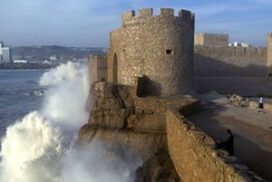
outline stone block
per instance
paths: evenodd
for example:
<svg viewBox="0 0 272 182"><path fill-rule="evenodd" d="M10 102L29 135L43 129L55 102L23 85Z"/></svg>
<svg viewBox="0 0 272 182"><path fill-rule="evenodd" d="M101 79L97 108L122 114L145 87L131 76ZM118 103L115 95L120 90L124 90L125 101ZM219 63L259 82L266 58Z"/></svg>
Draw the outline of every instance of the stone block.
<svg viewBox="0 0 272 182"><path fill-rule="evenodd" d="M128 122L127 128L132 129L136 130L134 131L152 132L165 132L166 126L165 119L165 115L163 114L136 114L129 117L127 122Z"/></svg>
<svg viewBox="0 0 272 182"><path fill-rule="evenodd" d="M97 109L92 111L89 122L91 125L96 126L103 128L116 129L120 129L124 127L125 125L126 112L125 109L121 109L115 110L111 109L105 110L107 109L100 109L102 110Z"/></svg>

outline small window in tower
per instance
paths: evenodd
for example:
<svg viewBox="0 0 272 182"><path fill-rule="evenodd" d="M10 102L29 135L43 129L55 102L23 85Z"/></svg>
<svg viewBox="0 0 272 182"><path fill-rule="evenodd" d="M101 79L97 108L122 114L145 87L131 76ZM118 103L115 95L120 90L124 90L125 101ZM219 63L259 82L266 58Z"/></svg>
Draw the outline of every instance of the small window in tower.
<svg viewBox="0 0 272 182"><path fill-rule="evenodd" d="M268 77L272 77L272 72L270 72L269 74L268 72Z"/></svg>
<svg viewBox="0 0 272 182"><path fill-rule="evenodd" d="M173 50L169 49L166 49L166 54L168 54L169 56L169 54L173 55L174 54Z"/></svg>

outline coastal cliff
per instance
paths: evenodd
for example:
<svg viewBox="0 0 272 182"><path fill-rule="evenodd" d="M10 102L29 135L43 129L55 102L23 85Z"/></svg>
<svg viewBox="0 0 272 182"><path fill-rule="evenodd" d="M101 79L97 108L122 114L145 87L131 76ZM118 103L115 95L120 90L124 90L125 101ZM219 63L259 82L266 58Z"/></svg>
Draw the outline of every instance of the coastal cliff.
<svg viewBox="0 0 272 182"><path fill-rule="evenodd" d="M112 84L105 82L98 82L92 86L91 92L93 103L91 103L92 107L89 120L80 130L79 135L79 141L84 142L99 141L109 145L112 148L120 150L121 149L125 149L142 160L143 164L137 171L137 180L152 181L158 181L157 178L174 179L179 182L179 178L168 155L166 139L166 133L165 111L170 104L176 104L176 106L181 108L186 105L196 102L196 100L190 97L184 97L170 99L154 97L141 98L137 97L135 88L126 86Z"/></svg>

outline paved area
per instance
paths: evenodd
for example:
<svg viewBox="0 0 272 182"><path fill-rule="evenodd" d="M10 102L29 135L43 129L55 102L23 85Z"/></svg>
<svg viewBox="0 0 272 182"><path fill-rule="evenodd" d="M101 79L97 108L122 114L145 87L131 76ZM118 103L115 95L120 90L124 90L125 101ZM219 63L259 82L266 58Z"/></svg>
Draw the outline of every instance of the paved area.
<svg viewBox="0 0 272 182"><path fill-rule="evenodd" d="M196 124L200 128L216 140L223 140L227 138L226 131L228 128L232 130L234 134L235 138L234 145L234 155L250 168L258 174L263 177L271 181L272 181L272 113L259 113L258 111L248 108L241 108L233 106L228 104L227 99L220 97L213 98L201 97L201 100L203 104L203 110L200 112L189 117L190 120Z"/></svg>

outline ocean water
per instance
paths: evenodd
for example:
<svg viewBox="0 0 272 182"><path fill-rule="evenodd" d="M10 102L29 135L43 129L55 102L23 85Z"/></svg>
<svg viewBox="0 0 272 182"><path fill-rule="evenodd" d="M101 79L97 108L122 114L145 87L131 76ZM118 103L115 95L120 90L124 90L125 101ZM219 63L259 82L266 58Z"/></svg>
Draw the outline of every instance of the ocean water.
<svg viewBox="0 0 272 182"><path fill-rule="evenodd" d="M7 126L12 124L23 117L28 113L33 110L40 107L42 100L43 95L45 88L39 85L39 80L42 75L46 70L0 70L0 137L2 137L5 133Z"/></svg>
<svg viewBox="0 0 272 182"><path fill-rule="evenodd" d="M93 141L89 144L79 145L77 143L78 129L88 120L89 114L86 108L86 102L89 98L89 92L90 86L87 66L75 63L69 62L53 69L45 71L0 71L0 125L1 129L0 168L0 182L75 182L79 181L84 182L133 182L135 177L135 171L141 163L141 160L135 156L130 156L128 152L123 156L125 152L113 151L101 141Z"/></svg>

